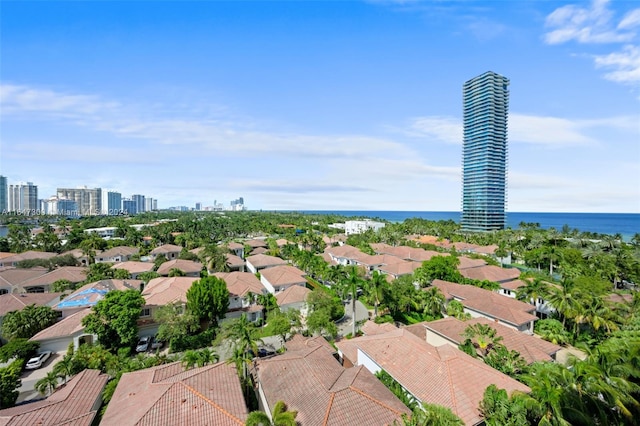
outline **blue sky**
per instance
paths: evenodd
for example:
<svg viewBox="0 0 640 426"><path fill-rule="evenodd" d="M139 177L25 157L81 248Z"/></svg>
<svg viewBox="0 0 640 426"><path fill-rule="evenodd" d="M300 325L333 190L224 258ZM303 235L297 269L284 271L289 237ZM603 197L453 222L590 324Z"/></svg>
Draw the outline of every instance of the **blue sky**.
<svg viewBox="0 0 640 426"><path fill-rule="evenodd" d="M84 185L117 190L128 196L137 192L159 199L159 207L227 202L242 195L249 209L459 210L461 196L462 82L491 69L510 78L509 157L509 211L590 212L640 212L640 5L636 2L378 1L106 2L4 1L0 2L0 172L12 182L34 181L42 198L55 194L55 188Z"/></svg>

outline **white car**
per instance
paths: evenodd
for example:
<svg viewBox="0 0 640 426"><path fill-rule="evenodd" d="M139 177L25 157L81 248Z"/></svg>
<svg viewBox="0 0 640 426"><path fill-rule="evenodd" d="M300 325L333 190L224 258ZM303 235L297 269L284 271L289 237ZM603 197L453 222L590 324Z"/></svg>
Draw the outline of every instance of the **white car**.
<svg viewBox="0 0 640 426"><path fill-rule="evenodd" d="M51 351L45 351L30 359L28 361L25 366L25 369L37 369L43 366L44 363L48 360L52 353Z"/></svg>
<svg viewBox="0 0 640 426"><path fill-rule="evenodd" d="M152 338L152 336L143 336L139 341L136 347L136 351L139 352L145 352L149 349Z"/></svg>

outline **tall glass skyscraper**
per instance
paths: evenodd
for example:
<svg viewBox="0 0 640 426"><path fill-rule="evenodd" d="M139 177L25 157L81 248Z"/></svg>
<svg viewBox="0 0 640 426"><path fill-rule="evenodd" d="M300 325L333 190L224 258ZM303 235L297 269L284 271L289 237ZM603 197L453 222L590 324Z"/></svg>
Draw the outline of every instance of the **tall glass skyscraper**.
<svg viewBox="0 0 640 426"><path fill-rule="evenodd" d="M464 125L463 148L463 162L462 229L468 231L488 231L504 229L506 221L505 209L506 201L507 141L507 130L509 91L509 80L501 75L488 71L464 83L463 88L463 119Z"/></svg>

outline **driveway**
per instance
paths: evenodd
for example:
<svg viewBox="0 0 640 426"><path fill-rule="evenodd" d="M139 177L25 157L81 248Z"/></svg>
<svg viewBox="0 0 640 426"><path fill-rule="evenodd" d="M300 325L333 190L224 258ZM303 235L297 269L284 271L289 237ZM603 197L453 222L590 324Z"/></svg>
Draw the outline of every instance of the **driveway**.
<svg viewBox="0 0 640 426"><path fill-rule="evenodd" d="M65 352L53 353L41 368L33 370L25 370L21 376L22 384L19 390L20 394L17 400L18 403L35 399L43 398L43 395L36 391L34 388L36 382L44 377L49 372L53 370L53 366L67 353Z"/></svg>
<svg viewBox="0 0 640 426"><path fill-rule="evenodd" d="M353 329L352 307L351 302L345 303L345 317L341 322L337 324L338 328L338 334L341 338L347 334L352 333ZM356 303L356 321L361 322L365 321L369 318L369 314L368 310L364 304L357 300Z"/></svg>

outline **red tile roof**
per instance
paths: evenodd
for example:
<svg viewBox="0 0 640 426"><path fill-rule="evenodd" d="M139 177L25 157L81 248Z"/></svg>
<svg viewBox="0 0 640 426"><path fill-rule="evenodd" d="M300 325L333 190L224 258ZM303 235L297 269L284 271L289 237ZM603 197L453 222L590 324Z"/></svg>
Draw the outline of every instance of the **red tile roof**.
<svg viewBox="0 0 640 426"><path fill-rule="evenodd" d="M306 273L295 267L290 265L281 265L264 269L260 271L261 276L274 286L286 285L290 285L303 283L307 284L305 279Z"/></svg>
<svg viewBox="0 0 640 426"><path fill-rule="evenodd" d="M186 293L194 282L200 279L197 277L159 277L151 280L143 290L142 295L145 299L147 305L163 306L170 303L179 302L187 303Z"/></svg>
<svg viewBox="0 0 640 426"><path fill-rule="evenodd" d="M515 326L520 326L533 321L538 319L533 313L536 307L509 297L500 295L494 292L470 285L465 285L453 283L436 279L432 281L432 285L439 288L448 300L454 298L459 301L467 308L492 317Z"/></svg>
<svg viewBox="0 0 640 426"><path fill-rule="evenodd" d="M162 263L156 272L161 275L168 275L172 269L176 268L188 274L199 273L202 269L203 265L199 262L181 259L175 259Z"/></svg>
<svg viewBox="0 0 640 426"><path fill-rule="evenodd" d="M100 424L105 426L142 425L152 426L163 425L199 425L222 426L243 426L248 415L239 378L234 367L224 362L185 371L180 362L169 364L124 374L121 378Z"/></svg>
<svg viewBox="0 0 640 426"><path fill-rule="evenodd" d="M69 425L91 426L96 414L96 407L99 407L101 395L109 377L97 370L86 369L76 375L63 386L59 387L51 396L44 400L18 406L0 411L0 426L34 425L49 426Z"/></svg>
<svg viewBox="0 0 640 426"><path fill-rule="evenodd" d="M511 281L519 278L521 272L515 268L502 268L498 266L490 265L486 265L473 268L460 269L460 273L465 277L477 280L487 280L500 283L501 282Z"/></svg>
<svg viewBox="0 0 640 426"><path fill-rule="evenodd" d="M20 293L18 294L6 294L0 295L0 317L5 316L8 312L21 310L25 307L34 304L38 306L45 306L55 301L60 300L60 295L63 293Z"/></svg>
<svg viewBox="0 0 640 426"><path fill-rule="evenodd" d="M267 290L257 277L253 274L249 272L217 272L212 275L225 281L231 297L243 297L249 293L260 294L267 293Z"/></svg>
<svg viewBox="0 0 640 426"><path fill-rule="evenodd" d="M227 262L225 263L231 267L240 267L244 266L245 262L242 258L233 254L229 253L228 253L226 254L225 254Z"/></svg>
<svg viewBox="0 0 640 426"><path fill-rule="evenodd" d="M49 285L59 280L67 280L73 283L78 283L86 280L86 275L87 269L83 267L67 266L60 267L40 276L26 280L21 285L22 287L37 286Z"/></svg>
<svg viewBox="0 0 640 426"><path fill-rule="evenodd" d="M164 254L180 252L182 251L182 247L180 246L170 244L166 244L158 247L157 247L151 251L150 255L160 255Z"/></svg>
<svg viewBox="0 0 640 426"><path fill-rule="evenodd" d="M486 261L482 259L474 259L464 256L460 256L458 257L459 261L458 270L461 271L464 269L470 268L474 268L482 266L487 265Z"/></svg>
<svg viewBox="0 0 640 426"><path fill-rule="evenodd" d="M343 341L336 343L339 349L355 366L368 361L359 358L361 353L382 368L412 394L424 402L448 407L468 425L474 425L482 420L478 407L487 386L494 384L510 393L515 390L529 392L528 387L488 366L484 363L448 345L444 345L438 348L432 346L404 329L398 329L387 333L365 336Z"/></svg>
<svg viewBox="0 0 640 426"><path fill-rule="evenodd" d="M283 291L276 294L276 298L278 306L283 306L288 304L304 302L306 298L311 291L310 289L306 288L306 286L292 285Z"/></svg>
<svg viewBox="0 0 640 426"><path fill-rule="evenodd" d="M23 268L5 267L0 270L0 286L16 287L29 280L44 275L48 273L48 269L40 267L28 268Z"/></svg>
<svg viewBox="0 0 640 426"><path fill-rule="evenodd" d="M364 335L370 335L381 334L396 330L398 328L394 324L390 323L386 323L378 324L373 321L369 320L364 323L360 329Z"/></svg>
<svg viewBox="0 0 640 426"><path fill-rule="evenodd" d="M135 247L123 246L118 246L96 254L96 258L109 258L121 256L131 256L139 252L139 248Z"/></svg>
<svg viewBox="0 0 640 426"><path fill-rule="evenodd" d="M155 265L153 263L149 262L129 261L118 263L111 267L114 269L122 269L127 271L132 274L137 274L152 271Z"/></svg>
<svg viewBox="0 0 640 426"><path fill-rule="evenodd" d="M434 332L458 345L464 341L463 334L465 329L469 326L475 324L483 324L488 325L496 330L498 336L503 338L502 343L507 349L517 351L529 364L538 361L553 361L552 356L562 348L552 343L546 341L538 337L523 333L494 321L484 318L474 318L466 321L462 321L452 317L448 317L440 320L418 324L429 331ZM418 327L417 323L414 327Z"/></svg>
<svg viewBox="0 0 640 426"><path fill-rule="evenodd" d="M252 240L248 240L244 241L244 244L249 246L252 248L256 248L260 247L267 248L268 246L267 242L265 240L259 239L250 239Z"/></svg>
<svg viewBox="0 0 640 426"><path fill-rule="evenodd" d="M410 412L379 380L363 367L344 368L332 355L330 351L316 340L315 342L298 342L285 353L269 359L261 359L256 362L256 375L269 406L273 407L278 400L286 401L289 410L299 411L296 420L301 424L307 426L333 425L337 426L350 425L387 425L400 420L401 414Z"/></svg>
<svg viewBox="0 0 640 426"><path fill-rule="evenodd" d="M62 337L67 337L84 330L84 327L81 320L93 311L89 308L85 308L64 318L55 324L41 331L29 339L31 341L40 341L59 338Z"/></svg>
<svg viewBox="0 0 640 426"><path fill-rule="evenodd" d="M18 254L14 253L10 256L5 257L0 259L0 264L8 265L19 262L24 260L43 259L49 259L59 255L56 253L36 251L26 251Z"/></svg>
<svg viewBox="0 0 640 426"><path fill-rule="evenodd" d="M263 254L257 254L259 255L250 256L246 258L246 263L251 263L254 267L259 268L273 267L274 266L287 264L287 262L281 258L267 255Z"/></svg>

